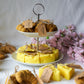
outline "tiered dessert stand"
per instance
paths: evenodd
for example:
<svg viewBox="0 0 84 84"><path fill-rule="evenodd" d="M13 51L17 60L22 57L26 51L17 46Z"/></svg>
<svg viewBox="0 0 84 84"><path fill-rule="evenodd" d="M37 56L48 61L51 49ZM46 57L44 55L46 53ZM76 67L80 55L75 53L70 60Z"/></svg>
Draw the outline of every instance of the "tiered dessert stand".
<svg viewBox="0 0 84 84"><path fill-rule="evenodd" d="M52 36L56 33L56 31L52 32L48 32L47 31L46 36L39 36L39 34L37 33L31 32L27 32L17 31L20 33L28 37L33 37L37 38L37 50L39 53L39 38L42 37L46 37L49 36L47 37ZM40 66L49 64L53 64L56 63L62 59L63 59L63 55L61 54L59 55L59 59L53 62L48 63L36 64L25 63L21 62L16 59L16 54L18 53L14 52L16 53L13 53L12 57L14 60L15 61L21 64L33 66ZM45 9L43 5L39 3L35 4L35 5L33 9L33 13L38 16L38 21L39 23L40 15L42 15L44 13ZM35 8L41 8L38 10L42 10L40 12L38 11L36 12L37 9ZM38 13L37 14L37 12L38 12Z"/></svg>

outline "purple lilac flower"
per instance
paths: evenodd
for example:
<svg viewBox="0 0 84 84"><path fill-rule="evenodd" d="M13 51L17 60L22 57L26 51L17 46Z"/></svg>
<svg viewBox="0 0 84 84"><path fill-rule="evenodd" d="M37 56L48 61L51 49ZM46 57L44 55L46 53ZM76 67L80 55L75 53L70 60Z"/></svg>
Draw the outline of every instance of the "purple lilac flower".
<svg viewBox="0 0 84 84"><path fill-rule="evenodd" d="M81 39L79 42L79 47L84 48L84 39Z"/></svg>
<svg viewBox="0 0 84 84"><path fill-rule="evenodd" d="M74 49L71 47L70 46L67 52L67 55L72 58L76 57L74 55Z"/></svg>
<svg viewBox="0 0 84 84"><path fill-rule="evenodd" d="M79 49L79 51L76 51L75 54L75 60L77 60L81 62L84 62L84 49Z"/></svg>
<svg viewBox="0 0 84 84"><path fill-rule="evenodd" d="M55 37L58 38L60 37L60 32L59 31L55 33Z"/></svg>
<svg viewBox="0 0 84 84"><path fill-rule="evenodd" d="M34 38L31 39L32 44L36 44L37 42L38 41Z"/></svg>
<svg viewBox="0 0 84 84"><path fill-rule="evenodd" d="M37 42L36 38L32 38L31 40L33 44L37 44ZM41 40L40 39L39 44L46 44L46 39L45 40Z"/></svg>
<svg viewBox="0 0 84 84"><path fill-rule="evenodd" d="M68 30L73 31L77 30L76 29L76 28L73 24L68 26Z"/></svg>
<svg viewBox="0 0 84 84"><path fill-rule="evenodd" d="M69 25L65 31L65 29L61 30L60 30L57 32L55 34L53 38L48 40L48 43L50 43L50 45L54 47L59 49L62 53L67 53L67 55L73 58L75 57L75 59L81 61L81 59L84 63L84 56L83 55L84 53L81 52L84 50L83 47L84 42L83 37L84 39L84 34L80 34L80 35L75 31L76 29L77 28L73 25Z"/></svg>
<svg viewBox="0 0 84 84"><path fill-rule="evenodd" d="M84 49L81 49L80 52L80 54L83 58L84 56Z"/></svg>
<svg viewBox="0 0 84 84"><path fill-rule="evenodd" d="M75 60L82 62L82 58L79 53L75 53Z"/></svg>
<svg viewBox="0 0 84 84"><path fill-rule="evenodd" d="M46 39L44 40L39 41L39 44L46 44Z"/></svg>
<svg viewBox="0 0 84 84"><path fill-rule="evenodd" d="M79 42L76 42L72 45L74 45L74 47L79 47Z"/></svg>
<svg viewBox="0 0 84 84"><path fill-rule="evenodd" d="M78 35L80 39L84 38L84 33L78 33Z"/></svg>
<svg viewBox="0 0 84 84"><path fill-rule="evenodd" d="M51 39L47 41L50 45L50 46L55 47L56 47L56 41L54 41Z"/></svg>

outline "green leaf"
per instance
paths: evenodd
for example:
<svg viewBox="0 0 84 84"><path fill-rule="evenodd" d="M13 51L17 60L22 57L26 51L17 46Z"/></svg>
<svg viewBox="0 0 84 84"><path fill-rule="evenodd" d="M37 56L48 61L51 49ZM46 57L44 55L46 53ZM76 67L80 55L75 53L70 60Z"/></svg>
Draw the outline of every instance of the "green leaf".
<svg viewBox="0 0 84 84"><path fill-rule="evenodd" d="M64 37L66 35L62 34L61 33L61 37Z"/></svg>
<svg viewBox="0 0 84 84"><path fill-rule="evenodd" d="M65 26L66 29L69 29L67 28L69 27Z"/></svg>
<svg viewBox="0 0 84 84"><path fill-rule="evenodd" d="M49 39L49 37L46 37L46 39Z"/></svg>

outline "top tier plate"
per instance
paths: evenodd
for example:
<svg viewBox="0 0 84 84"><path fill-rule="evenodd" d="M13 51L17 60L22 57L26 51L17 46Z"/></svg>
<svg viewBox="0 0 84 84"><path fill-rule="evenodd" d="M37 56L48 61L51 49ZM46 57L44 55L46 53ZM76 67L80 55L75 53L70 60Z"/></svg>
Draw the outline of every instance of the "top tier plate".
<svg viewBox="0 0 84 84"><path fill-rule="evenodd" d="M29 32L25 32L17 31L24 35L28 37L40 37L53 36L56 32L57 31L51 32L47 32L47 35L45 36L39 36L39 34L37 33Z"/></svg>

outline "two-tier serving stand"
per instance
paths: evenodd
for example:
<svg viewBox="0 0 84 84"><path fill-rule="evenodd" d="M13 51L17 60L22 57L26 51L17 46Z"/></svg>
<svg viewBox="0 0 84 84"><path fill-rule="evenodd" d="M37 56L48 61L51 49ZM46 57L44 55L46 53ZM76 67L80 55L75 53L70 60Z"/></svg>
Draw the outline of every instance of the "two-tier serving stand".
<svg viewBox="0 0 84 84"><path fill-rule="evenodd" d="M37 38L37 52L39 52L39 38L42 37L46 37L53 36L56 32L57 31L52 32L48 32L47 31L46 36L39 36L39 34L37 33L31 32L27 32L17 31L20 33L28 37L33 37ZM16 61L18 63L31 66L41 66L46 65L51 63L52 64L56 63L62 59L63 59L63 55L61 55L63 54L59 55L59 59L53 62L48 63L36 64L25 63L21 62L16 59L17 53L13 53L12 57L14 61ZM33 13L38 16L38 23L40 19L40 15L42 15L43 14L45 10L44 6L40 3L38 3L34 5L33 9ZM39 10L40 10L40 11L39 12Z"/></svg>

